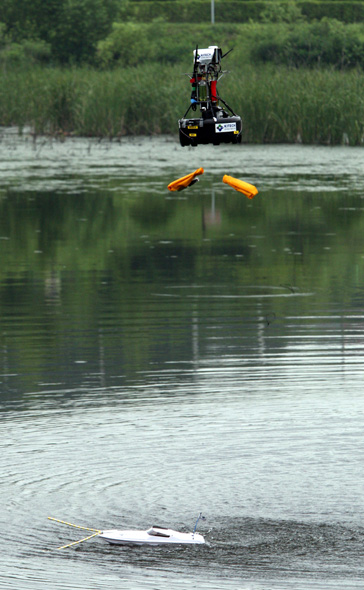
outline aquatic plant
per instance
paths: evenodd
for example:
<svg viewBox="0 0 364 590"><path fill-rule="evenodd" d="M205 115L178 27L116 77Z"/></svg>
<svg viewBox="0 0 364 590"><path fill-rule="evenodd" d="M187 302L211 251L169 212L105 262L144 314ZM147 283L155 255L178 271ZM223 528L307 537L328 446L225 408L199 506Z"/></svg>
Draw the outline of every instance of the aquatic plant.
<svg viewBox="0 0 364 590"><path fill-rule="evenodd" d="M348 143L352 145L359 145L363 143L364 135L364 82L360 71L342 72L327 69L299 70L282 67L275 68L266 66L259 68L245 67L241 76L227 80L224 92L235 109L243 118L243 141L260 143L269 142L292 142L332 144Z"/></svg>
<svg viewBox="0 0 364 590"><path fill-rule="evenodd" d="M35 134L65 135L69 134L104 137L117 137L127 135L177 134L177 121L189 106L190 86L180 66L159 65L154 63L131 68L102 71L86 68L43 68L19 69L0 73L0 125L31 126ZM364 81L360 70L338 71L331 69L293 69L269 64L255 67L245 64L232 75L224 77L219 84L220 94L243 119L243 141L255 143L290 142L361 145L364 139Z"/></svg>

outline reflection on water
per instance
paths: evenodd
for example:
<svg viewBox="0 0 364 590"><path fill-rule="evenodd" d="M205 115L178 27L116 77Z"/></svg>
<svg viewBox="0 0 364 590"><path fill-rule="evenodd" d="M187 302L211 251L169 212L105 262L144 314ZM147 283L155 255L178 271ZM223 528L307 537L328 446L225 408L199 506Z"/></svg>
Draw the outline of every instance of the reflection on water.
<svg viewBox="0 0 364 590"><path fill-rule="evenodd" d="M30 142L10 136L0 158L0 403L4 435L0 444L3 478L1 523L7 538L3 588L40 587L103 588L112 584L124 588L183 588L187 583L204 588L354 588L362 586L363 456L361 438L363 411L363 348L364 178L361 149L270 146L243 146L184 150L169 138L131 140L120 144L83 140ZM98 528L164 526L191 528L200 509L208 516L200 528L208 541L207 547L150 549L110 548L92 539L64 553L49 550L77 538L77 531L50 524L47 515ZM167 182L201 165L207 170L197 185L177 195L167 192ZM222 173L229 173L257 184L260 193L252 202L221 183Z"/></svg>

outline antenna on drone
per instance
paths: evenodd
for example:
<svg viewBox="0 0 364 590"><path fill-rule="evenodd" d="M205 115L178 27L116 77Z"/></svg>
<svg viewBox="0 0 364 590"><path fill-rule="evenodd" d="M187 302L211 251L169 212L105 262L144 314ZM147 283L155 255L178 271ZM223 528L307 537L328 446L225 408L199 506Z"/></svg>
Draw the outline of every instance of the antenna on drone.
<svg viewBox="0 0 364 590"><path fill-rule="evenodd" d="M228 55L232 50L233 52L233 48L231 49L221 56L221 60L222 59Z"/></svg>

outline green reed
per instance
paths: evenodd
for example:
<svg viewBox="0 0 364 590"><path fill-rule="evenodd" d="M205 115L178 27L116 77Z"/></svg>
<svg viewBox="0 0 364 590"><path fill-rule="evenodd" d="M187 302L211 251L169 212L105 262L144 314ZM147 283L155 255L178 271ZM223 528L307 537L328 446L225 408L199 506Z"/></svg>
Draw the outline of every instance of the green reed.
<svg viewBox="0 0 364 590"><path fill-rule="evenodd" d="M324 69L309 70L305 69L290 69L283 67L262 66L257 68L245 67L242 75L227 80L224 92L235 109L244 119L244 141L261 143L268 142L294 142L332 144L348 143L352 145L358 145L364 143L364 81L361 71L339 71Z"/></svg>
<svg viewBox="0 0 364 590"><path fill-rule="evenodd" d="M177 134L177 121L189 106L190 88L188 77L183 75L185 67L153 64L145 64L139 67L106 71L84 68L34 68L0 72L0 125L30 126L35 134L73 134L86 136L115 137L130 135ZM219 93L243 119L243 141L256 143L291 142L334 144L347 143L358 146L364 142L364 80L360 70L338 71L326 69L291 69L284 67L243 65L241 70L233 72L219 82Z"/></svg>

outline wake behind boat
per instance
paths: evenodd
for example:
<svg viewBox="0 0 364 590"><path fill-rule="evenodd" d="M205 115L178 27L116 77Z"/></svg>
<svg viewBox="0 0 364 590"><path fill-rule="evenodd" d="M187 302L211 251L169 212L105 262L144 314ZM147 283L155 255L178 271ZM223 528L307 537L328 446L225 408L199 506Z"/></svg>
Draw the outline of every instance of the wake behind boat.
<svg viewBox="0 0 364 590"><path fill-rule="evenodd" d="M159 526L153 526L146 530L120 530L116 529L102 530L81 526L51 517L47 519L76 528L89 531L93 533L84 538L58 548L59 549L64 549L81 543L92 538L98 537L102 540L110 544L123 545L152 545L175 544L205 544L204 537L196 532L197 526L200 519L204 520L206 518L200 513L196 521L193 531L186 533Z"/></svg>

